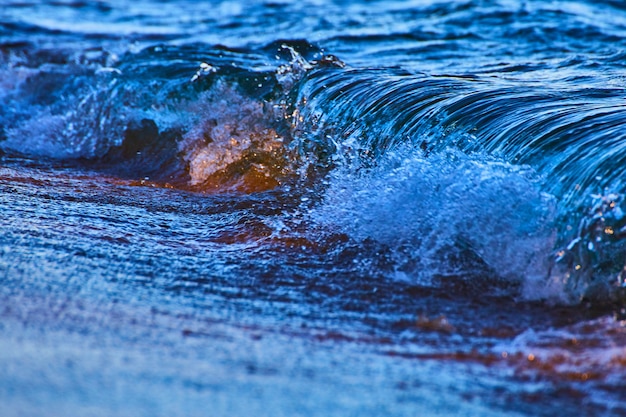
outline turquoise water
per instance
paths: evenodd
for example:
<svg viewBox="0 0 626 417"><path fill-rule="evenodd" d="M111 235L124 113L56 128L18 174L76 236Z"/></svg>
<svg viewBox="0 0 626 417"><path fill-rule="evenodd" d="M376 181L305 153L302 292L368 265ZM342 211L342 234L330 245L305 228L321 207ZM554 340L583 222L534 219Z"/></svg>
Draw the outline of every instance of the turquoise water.
<svg viewBox="0 0 626 417"><path fill-rule="evenodd" d="M626 415L623 387L626 382L624 162L624 64L626 9L617 1L211 2L142 0L133 2L11 1L0 10L0 351L0 414L4 416L75 415L443 415Z"/></svg>

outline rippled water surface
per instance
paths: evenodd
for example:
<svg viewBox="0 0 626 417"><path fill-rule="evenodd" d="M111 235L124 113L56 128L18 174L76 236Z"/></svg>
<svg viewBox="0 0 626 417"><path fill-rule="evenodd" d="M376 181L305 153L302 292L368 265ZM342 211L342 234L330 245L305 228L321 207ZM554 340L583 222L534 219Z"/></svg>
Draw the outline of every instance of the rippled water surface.
<svg viewBox="0 0 626 417"><path fill-rule="evenodd" d="M442 415L493 416L626 415L626 296L625 105L626 9L620 1L251 1L4 1L0 15L0 416Z"/></svg>

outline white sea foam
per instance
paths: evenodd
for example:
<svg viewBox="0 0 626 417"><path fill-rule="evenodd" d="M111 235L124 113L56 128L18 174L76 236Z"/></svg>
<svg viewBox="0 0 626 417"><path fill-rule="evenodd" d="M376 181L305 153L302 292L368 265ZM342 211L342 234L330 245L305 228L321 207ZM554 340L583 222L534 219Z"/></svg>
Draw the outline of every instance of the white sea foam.
<svg viewBox="0 0 626 417"><path fill-rule="evenodd" d="M368 169L338 168L332 173L323 205L312 214L318 222L337 229L357 240L373 239L404 255L398 259L397 271L422 284L431 282L433 274L463 275L464 271L447 261L454 252L469 249L501 278L522 284L525 296L531 298L562 297L563 287L543 290L549 273L549 259L556 237L555 223L555 198L540 191L540 181L532 170L524 166L515 166L479 155L470 156L452 151L437 155L426 156L418 149L408 146L395 149L386 154L375 167Z"/></svg>

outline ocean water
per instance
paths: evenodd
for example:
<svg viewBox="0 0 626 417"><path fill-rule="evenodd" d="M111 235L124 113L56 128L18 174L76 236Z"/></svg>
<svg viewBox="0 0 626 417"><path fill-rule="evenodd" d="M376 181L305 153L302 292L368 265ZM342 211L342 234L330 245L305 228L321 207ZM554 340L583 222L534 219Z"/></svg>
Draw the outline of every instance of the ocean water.
<svg viewBox="0 0 626 417"><path fill-rule="evenodd" d="M0 416L239 416L386 415L481 416L626 415L626 72L626 6L616 0L330 1L3 0L0 15Z"/></svg>

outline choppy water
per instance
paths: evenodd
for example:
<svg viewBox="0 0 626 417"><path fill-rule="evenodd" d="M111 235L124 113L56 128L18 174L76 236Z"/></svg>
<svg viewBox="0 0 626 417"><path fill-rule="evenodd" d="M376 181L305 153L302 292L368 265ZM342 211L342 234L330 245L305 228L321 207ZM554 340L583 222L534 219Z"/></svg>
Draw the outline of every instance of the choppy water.
<svg viewBox="0 0 626 417"><path fill-rule="evenodd" d="M4 1L0 16L0 414L6 416L71 415L548 415L626 415L625 191L626 9L620 1L304 1L300 2L94 1Z"/></svg>

